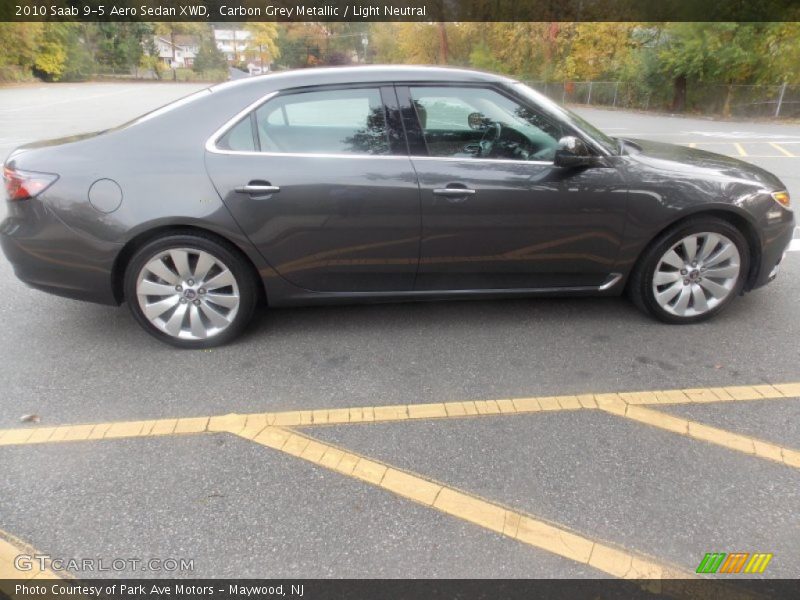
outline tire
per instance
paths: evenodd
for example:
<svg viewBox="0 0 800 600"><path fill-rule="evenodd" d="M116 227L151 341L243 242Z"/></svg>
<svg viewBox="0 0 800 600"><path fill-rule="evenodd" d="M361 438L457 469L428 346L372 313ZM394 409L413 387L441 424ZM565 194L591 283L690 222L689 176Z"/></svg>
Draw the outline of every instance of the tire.
<svg viewBox="0 0 800 600"><path fill-rule="evenodd" d="M201 233L181 234L163 236L148 243L136 251L127 265L124 282L124 294L134 318L146 331L161 341L184 349L202 349L226 344L242 333L251 319L258 297L256 277L250 264L233 246Z"/></svg>
<svg viewBox="0 0 800 600"><path fill-rule="evenodd" d="M627 290L632 302L643 311L666 323L687 324L706 320L721 312L742 290L750 268L750 250L748 242L740 230L727 221L709 216L696 216L681 222L656 238L641 256L632 273Z"/></svg>

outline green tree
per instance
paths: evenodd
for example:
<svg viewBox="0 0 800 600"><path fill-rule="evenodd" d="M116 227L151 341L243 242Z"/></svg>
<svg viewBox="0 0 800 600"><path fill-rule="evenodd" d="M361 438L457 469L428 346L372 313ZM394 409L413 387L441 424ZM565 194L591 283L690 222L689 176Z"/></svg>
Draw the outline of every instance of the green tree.
<svg viewBox="0 0 800 600"><path fill-rule="evenodd" d="M170 44L172 55L171 64L173 65L177 63L176 50L176 35L202 35L204 31L207 31L209 26L203 23L181 22L159 22L154 24L154 31L155 35L161 36L168 40ZM177 73L174 67L172 69L173 81L177 81Z"/></svg>
<svg viewBox="0 0 800 600"><path fill-rule="evenodd" d="M227 68L227 61L224 55L218 48L214 39L205 35L201 41L192 67L195 72L205 72L217 70L222 70Z"/></svg>
<svg viewBox="0 0 800 600"><path fill-rule="evenodd" d="M662 47L659 53L662 71L673 79L674 93L672 106L674 110L684 110L686 103L687 87L690 81L709 83L723 82L728 84L728 90L723 109L724 114L729 115L733 84L747 82L753 79L763 63L762 50L764 24L750 23L675 23L665 28Z"/></svg>
<svg viewBox="0 0 800 600"><path fill-rule="evenodd" d="M140 59L139 66L146 70L152 71L157 80L161 80L164 69L164 65L158 54L158 47L152 35L148 35L143 39L142 44L143 53Z"/></svg>
<svg viewBox="0 0 800 600"><path fill-rule="evenodd" d="M29 70L33 67L42 39L44 24L39 22L21 23L0 22L0 46L3 50L0 54L0 66L13 66L25 70Z"/></svg>
<svg viewBox="0 0 800 600"><path fill-rule="evenodd" d="M278 45L278 25L274 22L248 22L245 27L251 34L249 43L248 54L258 60L260 66L271 64L280 57L280 49Z"/></svg>
<svg viewBox="0 0 800 600"><path fill-rule="evenodd" d="M123 22L103 22L97 24L97 32L95 44L95 59L98 64L118 72L124 72L139 65L143 54L143 43L147 38L151 38L153 33L153 24L135 22L131 23Z"/></svg>
<svg viewBox="0 0 800 600"><path fill-rule="evenodd" d="M87 41L94 29L94 24L86 24L70 22L47 22L44 26L34 61L34 71L47 80L55 81L68 80L81 80L90 77L94 72L95 64Z"/></svg>

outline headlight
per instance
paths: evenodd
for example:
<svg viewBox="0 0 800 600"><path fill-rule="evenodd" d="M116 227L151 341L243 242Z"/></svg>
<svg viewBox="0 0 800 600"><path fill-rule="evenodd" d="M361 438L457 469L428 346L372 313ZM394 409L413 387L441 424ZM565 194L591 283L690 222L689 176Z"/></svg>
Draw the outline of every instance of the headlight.
<svg viewBox="0 0 800 600"><path fill-rule="evenodd" d="M790 203L790 194L786 191L779 191L771 193L772 198L781 205L785 208L789 209L791 208Z"/></svg>

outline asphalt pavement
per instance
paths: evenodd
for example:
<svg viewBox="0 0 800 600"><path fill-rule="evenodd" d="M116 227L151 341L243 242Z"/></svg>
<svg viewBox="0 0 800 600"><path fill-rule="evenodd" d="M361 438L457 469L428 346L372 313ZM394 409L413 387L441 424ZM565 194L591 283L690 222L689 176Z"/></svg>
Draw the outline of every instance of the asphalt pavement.
<svg viewBox="0 0 800 600"><path fill-rule="evenodd" d="M777 279L765 288L743 296L715 320L689 327L664 326L641 314L625 298L480 301L267 310L236 344L207 351L175 351L142 332L124 307L104 307L53 297L24 287L0 258L0 529L53 556L111 558L148 557L193 559L193 570L143 573L149 576L354 577L600 577L620 575L613 562L597 560L604 543L625 557L643 557L668 569L691 573L707 552L774 553L763 577L800 577L800 474L793 449L800 448L800 388L778 386L800 380L800 252L789 252ZM108 84L27 85L0 89L0 156L24 142L110 127L199 88L195 84ZM737 156L774 171L800 199L800 126L768 122L734 122L579 108L579 113L612 135L685 144ZM324 463L332 447L415 475L441 491L427 503L378 479ZM669 419L616 411L617 393L689 388L707 391L681 394L678 401L658 402L658 412L691 424L669 431ZM509 523L521 519L562 529L593 548L587 556L557 548ZM288 415L249 437L234 427L214 431L208 416L279 413ZM285 426L317 441L321 454L306 454L268 440ZM475 415L450 408L414 416L417 405L505 399L512 403L476 404ZM206 425L158 434L152 420L194 417ZM33 443L35 429L82 424L92 426L50 437L48 443ZM482 516L471 518L464 504L443 504L442 490L457 490ZM94 440L117 423L133 421L136 432ZM548 397L593 397L587 406L563 400L548 414ZM367 420L365 407L388 407L403 406L407 421L388 408ZM710 392L720 387L772 385L753 392ZM505 525L492 526L491 505L505 512ZM694 435L691 423L712 426L706 436ZM20 416L38 414L40 424L21 423ZM308 411L326 409L322 426ZM350 423L332 416L346 407Z"/></svg>

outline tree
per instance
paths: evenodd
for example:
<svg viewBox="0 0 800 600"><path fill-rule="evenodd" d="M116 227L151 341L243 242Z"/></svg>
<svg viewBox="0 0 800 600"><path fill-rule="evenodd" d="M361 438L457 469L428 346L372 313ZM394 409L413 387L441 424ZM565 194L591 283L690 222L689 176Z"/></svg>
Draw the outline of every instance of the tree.
<svg viewBox="0 0 800 600"><path fill-rule="evenodd" d="M140 63L143 53L143 40L153 37L153 24L136 22L101 22L96 25L97 33L95 39L95 59L97 63L118 72L128 71Z"/></svg>
<svg viewBox="0 0 800 600"><path fill-rule="evenodd" d="M580 23L576 25L570 41L569 53L564 62L563 74L566 79L593 80L604 78L617 78L624 69L626 63L632 60L633 55L636 51L636 42L632 34L638 25L634 23L604 23Z"/></svg>
<svg viewBox="0 0 800 600"><path fill-rule="evenodd" d="M206 36L201 41L192 67L195 72L205 72L217 70L222 70L227 68L227 61L224 55L218 48L214 39Z"/></svg>
<svg viewBox="0 0 800 600"><path fill-rule="evenodd" d="M161 80L164 68L164 66L159 56L157 44L151 35L145 37L142 43L143 54L141 55L139 66L146 70L151 70L154 74L157 80Z"/></svg>
<svg viewBox="0 0 800 600"><path fill-rule="evenodd" d="M173 81L177 81L177 72L174 65L177 63L175 39L177 35L201 35L203 31L208 29L208 26L202 23L180 22L159 22L154 24L154 34L166 37L170 43L172 57L171 64L173 76Z"/></svg>
<svg viewBox="0 0 800 600"><path fill-rule="evenodd" d="M40 22L20 23L0 22L0 46L3 50L0 54L0 66L13 66L25 70L29 70L33 67L42 39L44 24Z"/></svg>
<svg viewBox="0 0 800 600"><path fill-rule="evenodd" d="M69 22L47 22L44 26L33 65L34 71L41 75L45 79L53 81L86 79L94 73L95 65L87 41L94 28L94 24L89 24Z"/></svg>
<svg viewBox="0 0 800 600"><path fill-rule="evenodd" d="M763 40L763 24L751 23L674 23L665 29L664 43L659 53L663 72L672 78L674 83L673 110L683 110L686 103L687 86L690 80L707 83L725 82L729 85L722 113L729 116L733 84L746 82L754 77L762 61L760 46Z"/></svg>
<svg viewBox="0 0 800 600"><path fill-rule="evenodd" d="M276 23L272 22L249 22L245 27L251 33L249 53L259 60L259 66L263 67L273 62L280 57L280 49L278 46L278 27Z"/></svg>

